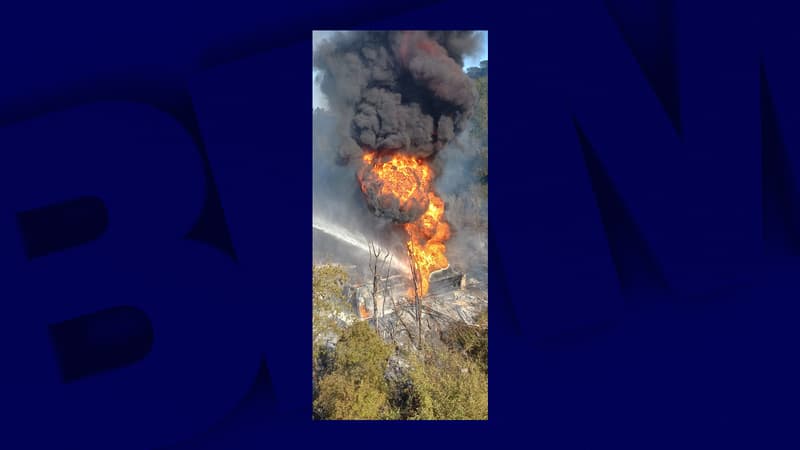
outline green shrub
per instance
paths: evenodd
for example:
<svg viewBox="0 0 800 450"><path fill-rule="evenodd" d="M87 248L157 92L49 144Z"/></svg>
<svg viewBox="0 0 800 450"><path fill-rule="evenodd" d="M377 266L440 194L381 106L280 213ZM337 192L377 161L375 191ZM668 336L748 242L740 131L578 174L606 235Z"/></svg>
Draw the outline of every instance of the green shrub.
<svg viewBox="0 0 800 450"><path fill-rule="evenodd" d="M484 312L478 318L475 325L468 325L464 323L457 323L452 325L442 332L442 341L453 351L461 352L480 367L485 373L488 372L488 313Z"/></svg>
<svg viewBox="0 0 800 450"><path fill-rule="evenodd" d="M363 420L388 418L391 414L387 399L386 393L369 382L355 380L344 374L335 372L321 379L318 388L318 396L314 403L315 417L319 419L336 420Z"/></svg>
<svg viewBox="0 0 800 450"><path fill-rule="evenodd" d="M335 265L314 265L312 273L312 311L313 315L312 330L314 338L323 332L336 330L338 326L335 319L335 315L348 310L343 297L343 287L348 278L347 272L342 267Z"/></svg>
<svg viewBox="0 0 800 450"><path fill-rule="evenodd" d="M417 359L413 361L410 373L410 391L404 411L405 418L420 420L488 420L488 378L485 372L476 364L457 352L444 350L427 356L425 360Z"/></svg>
<svg viewBox="0 0 800 450"><path fill-rule="evenodd" d="M397 416L388 400L389 389L384 374L388 360L394 350L392 346L383 342L379 335L365 322L357 322L345 330L338 342L333 359L333 367L331 372L321 378L316 387L316 398L314 402L314 417L318 419L389 419Z"/></svg>

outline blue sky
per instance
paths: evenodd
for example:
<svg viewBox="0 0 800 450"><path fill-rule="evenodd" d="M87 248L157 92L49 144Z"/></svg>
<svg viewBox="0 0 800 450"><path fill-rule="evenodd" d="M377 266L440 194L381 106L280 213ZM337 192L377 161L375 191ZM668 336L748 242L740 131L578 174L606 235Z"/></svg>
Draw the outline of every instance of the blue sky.
<svg viewBox="0 0 800 450"><path fill-rule="evenodd" d="M464 68L479 66L479 62L488 59L488 31L479 31L483 44L474 55L468 55L465 59ZM312 70L312 87L313 91L312 98L312 106L314 109L318 107L327 108L327 103L326 98L320 90L318 85L315 80L317 72ZM314 31L312 37L314 48L320 41L333 34L333 31Z"/></svg>

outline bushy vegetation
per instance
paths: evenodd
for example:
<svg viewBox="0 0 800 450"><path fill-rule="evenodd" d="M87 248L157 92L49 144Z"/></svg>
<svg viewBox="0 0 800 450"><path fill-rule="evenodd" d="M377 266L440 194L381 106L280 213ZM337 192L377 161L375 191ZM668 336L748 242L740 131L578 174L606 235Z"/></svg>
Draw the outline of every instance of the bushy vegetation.
<svg viewBox="0 0 800 450"><path fill-rule="evenodd" d="M347 311L347 305L343 297L343 287L348 278L346 271L338 265L314 265L312 274L312 307L313 311L312 328L314 338L328 331L336 331L338 327L336 316Z"/></svg>
<svg viewBox="0 0 800 450"><path fill-rule="evenodd" d="M398 353L394 346L383 341L367 321L356 323L344 330L333 355L331 367L320 376L315 394L313 418L333 420L394 419L425 420L480 420L488 418L488 376L487 371L488 343L487 339L488 329L485 325L471 326L455 324L443 334L450 337L441 344L418 353L412 352ZM398 379L386 378L387 364L392 354L397 354L409 364Z"/></svg>
<svg viewBox="0 0 800 450"><path fill-rule="evenodd" d="M317 389L317 383L322 372L331 365L332 356L322 339L327 335L337 335L341 330L337 317L347 314L348 306L343 297L343 287L348 278L346 271L339 266L333 265L313 265L312 270L312 361L314 388L315 396Z"/></svg>
<svg viewBox="0 0 800 450"><path fill-rule="evenodd" d="M314 401L314 417L318 419L348 420L369 419L389 419L397 417L388 400L389 386L383 375L389 358L394 351L393 346L384 342L367 322L357 322L346 329L337 344L333 361L333 367L321 377L318 383L317 395Z"/></svg>
<svg viewBox="0 0 800 450"><path fill-rule="evenodd" d="M390 413L386 393L382 390L367 382L355 380L344 374L332 373L323 378L319 384L319 393L314 402L314 418L330 420L363 420L390 419L394 418Z"/></svg>
<svg viewBox="0 0 800 450"><path fill-rule="evenodd" d="M406 405L401 410L405 418L419 420L488 420L488 378L486 372L473 360L464 356L461 352L446 349L428 353L421 357L413 358L409 376L410 380Z"/></svg>
<svg viewBox="0 0 800 450"><path fill-rule="evenodd" d="M384 373L388 359L394 351L393 346L384 342L376 332L369 326L368 322L364 321L355 324L346 329L337 345L334 360L334 371L379 387L384 381Z"/></svg>
<svg viewBox="0 0 800 450"><path fill-rule="evenodd" d="M475 325L468 325L464 323L460 323L454 324L442 333L442 340L451 350L459 352L463 354L478 365L484 372L488 372L488 312L485 312L478 317Z"/></svg>
<svg viewBox="0 0 800 450"><path fill-rule="evenodd" d="M405 404L399 408L404 418L412 419L461 420L480 420L488 418L488 314L483 312L475 325L460 323L451 324L442 334L443 347L428 351L419 356L413 357L405 395Z"/></svg>
<svg viewBox="0 0 800 450"><path fill-rule="evenodd" d="M474 110L471 133L473 137L477 141L480 148L479 153L478 176L483 184L488 183L488 61L482 61L480 70L473 72L477 75L475 78L475 83L478 93L478 101Z"/></svg>

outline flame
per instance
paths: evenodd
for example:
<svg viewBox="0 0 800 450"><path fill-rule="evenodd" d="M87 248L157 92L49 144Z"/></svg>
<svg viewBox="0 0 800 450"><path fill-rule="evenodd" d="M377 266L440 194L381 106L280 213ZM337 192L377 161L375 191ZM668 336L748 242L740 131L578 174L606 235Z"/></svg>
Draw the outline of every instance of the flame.
<svg viewBox="0 0 800 450"><path fill-rule="evenodd" d="M365 319L369 317L370 315L365 305L363 304L359 304L359 314L360 318Z"/></svg>
<svg viewBox="0 0 800 450"><path fill-rule="evenodd" d="M442 220L444 213L444 202L432 192L428 192L429 200L429 206L425 213L417 221L405 224L404 227L410 237L408 246L420 277L420 284L419 295L425 295L428 291L430 274L434 271L445 268L449 265L446 255L446 247L445 242L450 238L450 226Z"/></svg>
<svg viewBox="0 0 800 450"><path fill-rule="evenodd" d="M428 199L426 194L430 187L432 176L430 167L422 160L402 155L393 155L391 159L375 161L375 153L366 153L363 157L364 162L372 173L381 181L379 195L397 199L401 205L405 205L412 201L422 204L426 203Z"/></svg>
<svg viewBox="0 0 800 450"><path fill-rule="evenodd" d="M428 204L425 212L416 220L402 225L409 237L407 244L408 249L419 276L418 294L423 297L428 292L430 274L449 265L446 255L446 242L450 237L450 226L443 220L445 209L444 201L434 193L432 186L433 172L426 160L405 155L397 154L378 158L375 152L367 151L363 157L364 165L358 179L363 180L364 171L368 170L380 180L379 195L398 200L402 208L411 202L421 205ZM409 290L409 296L414 295L413 288ZM362 192L366 190L362 180Z"/></svg>

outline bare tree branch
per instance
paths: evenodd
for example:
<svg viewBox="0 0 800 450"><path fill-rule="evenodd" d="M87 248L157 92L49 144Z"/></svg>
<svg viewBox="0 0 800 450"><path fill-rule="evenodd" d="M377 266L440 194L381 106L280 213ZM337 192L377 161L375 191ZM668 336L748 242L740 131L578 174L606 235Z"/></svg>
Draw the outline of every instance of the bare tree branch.
<svg viewBox="0 0 800 450"><path fill-rule="evenodd" d="M402 318L402 316L405 311L403 307L398 308L395 302L393 297L392 299L393 305L394 312L395 310L395 315L400 323L403 327L409 337L409 341L413 347L417 348L414 343L414 337L409 328L405 322Z"/></svg>
<svg viewBox="0 0 800 450"><path fill-rule="evenodd" d="M389 268L388 264L390 253L388 250L377 246L373 241L368 241L369 259L369 270L372 277L372 287L371 292L373 311L373 321L376 331L382 335L380 327L380 322L379 317L382 317L383 308L378 308L378 296L380 285L381 275L385 269L388 275ZM385 304L385 295L382 303Z"/></svg>
<svg viewBox="0 0 800 450"><path fill-rule="evenodd" d="M419 283L421 282L417 265L413 257L413 242L409 241L407 245L409 260L409 264L411 269L414 295L414 301L418 335L417 338L417 347L422 350L422 341L423 337L422 335L421 312L421 305L419 293Z"/></svg>

